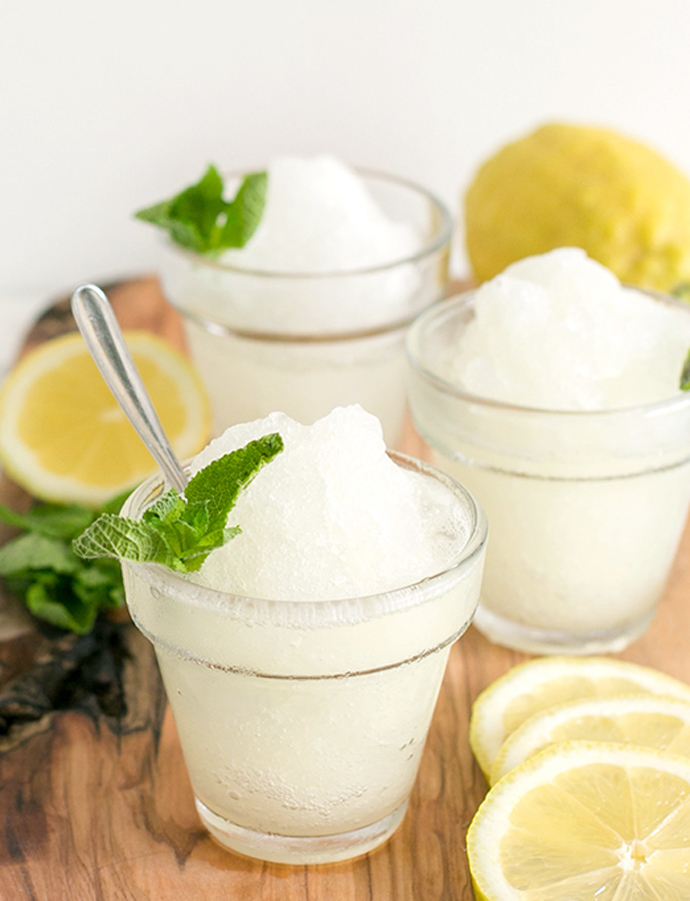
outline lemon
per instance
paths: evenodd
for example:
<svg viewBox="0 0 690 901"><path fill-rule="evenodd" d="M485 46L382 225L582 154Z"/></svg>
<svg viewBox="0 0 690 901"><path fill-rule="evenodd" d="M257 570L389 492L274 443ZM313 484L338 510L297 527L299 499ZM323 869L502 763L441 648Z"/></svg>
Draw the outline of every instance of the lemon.
<svg viewBox="0 0 690 901"><path fill-rule="evenodd" d="M480 168L466 194L465 207L467 251L476 277L481 282L498 274L514 261L562 246L584 247L588 255L612 270L622 282L664 291L690 279L690 179L648 146L609 130L566 124L548 124L503 148Z"/></svg>
<svg viewBox="0 0 690 901"><path fill-rule="evenodd" d="M578 699L630 694L649 693L684 700L690 703L690 687L679 681L656 670L610 658L544 657L515 667L480 694L473 705L469 736L472 749L483 771L488 777L500 746L509 735L531 716L554 705Z"/></svg>
<svg viewBox="0 0 690 901"><path fill-rule="evenodd" d="M476 896L481 901L636 901L687 901L690 893L690 761L673 755L629 745L574 742L554 745L517 767L493 787L479 808L468 831L467 850Z"/></svg>
<svg viewBox="0 0 690 901"><path fill-rule="evenodd" d="M587 699L554 706L529 718L504 741L492 766L490 782L494 784L508 772L539 751L552 744L575 740L587 740L631 744L653 748L690 758L690 702L646 694Z"/></svg>
<svg viewBox="0 0 690 901"><path fill-rule="evenodd" d="M74 502L95 507L156 471L156 464L115 401L78 333L71 333L42 344L22 358L0 389L0 461L9 474L36 497L57 502ZM181 459L198 452L208 438L210 417L208 401L200 381L189 360L164 341L147 332L125 332L125 338L175 452Z"/></svg>

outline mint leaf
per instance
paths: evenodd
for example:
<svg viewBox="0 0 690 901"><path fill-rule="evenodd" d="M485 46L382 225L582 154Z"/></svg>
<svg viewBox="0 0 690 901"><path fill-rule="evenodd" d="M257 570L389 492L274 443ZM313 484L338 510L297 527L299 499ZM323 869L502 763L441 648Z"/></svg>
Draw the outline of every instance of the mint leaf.
<svg viewBox="0 0 690 901"><path fill-rule="evenodd" d="M97 605L81 598L73 591L71 584L61 580L55 574L45 573L38 576L28 587L25 598L26 606L32 614L60 628L82 634L86 634L93 628L99 609Z"/></svg>
<svg viewBox="0 0 690 901"><path fill-rule="evenodd" d="M680 389L684 391L690 390L690 351L688 351L681 373L680 382Z"/></svg>
<svg viewBox="0 0 690 901"><path fill-rule="evenodd" d="M28 513L22 515L0 505L0 519L26 532L0 548L0 575L7 586L27 607L32 614L59 627L83 634L90 631L100 610L122 606L124 595L120 565L111 560L83 561L76 556L70 542L99 515L92 510L75 505L38 504ZM124 499L122 495L106 504L107 509L119 510Z"/></svg>
<svg viewBox="0 0 690 901"><path fill-rule="evenodd" d="M187 485L184 499L172 488L144 513L140 521L104 513L73 542L74 553L85 559L104 558L121 558L164 565L176 571L185 573L198 570L212 550L224 544L240 532L239 527L226 527L227 517L242 490L249 484L262 467L283 450L283 443L279 434L273 433L249 443L244 447L213 461L193 477Z"/></svg>
<svg viewBox="0 0 690 901"><path fill-rule="evenodd" d="M233 201L223 200L223 179L214 165L210 165L198 182L171 198L136 212L134 217L150 223L167 231L174 242L181 246L203 254L216 255L226 249L243 247L255 232L263 213L267 187L267 176L266 172L252 173L244 178Z"/></svg>
<svg viewBox="0 0 690 901"><path fill-rule="evenodd" d="M264 463L269 461L283 450L283 442L281 436L276 432L249 443L241 449L214 460L192 478L184 491L187 502L186 521L192 523L202 508L209 516L208 529L224 528L229 512L234 506L240 492L250 483Z"/></svg>
<svg viewBox="0 0 690 901"><path fill-rule="evenodd" d="M77 505L40 504L35 506L29 513L24 514L18 513L0 504L0 520L10 525L16 526L24 530L55 538L71 538L83 531L94 519L96 515L93 511Z"/></svg>
<svg viewBox="0 0 690 901"><path fill-rule="evenodd" d="M111 514L103 514L83 533L73 541L74 552L83 559L89 559L105 557L124 558L142 562L146 561L167 563L169 554L162 537L144 523Z"/></svg>
<svg viewBox="0 0 690 901"><path fill-rule="evenodd" d="M206 172L199 181L171 199L135 213L136 217L168 230L174 242L202 253L212 248L212 239L218 217L225 208L225 203L222 198L223 181L215 167L209 166Z"/></svg>
<svg viewBox="0 0 690 901"><path fill-rule="evenodd" d="M183 191L171 200L169 204L169 214L172 219L186 223L197 230L202 239L212 234L215 228L218 217L225 207L225 203L222 198L223 186L223 180L220 174L213 165L209 165L207 170L199 182Z"/></svg>
<svg viewBox="0 0 690 901"><path fill-rule="evenodd" d="M33 570L47 569L59 573L73 573L81 566L66 542L54 540L40 534L25 534L0 548L0 576L6 576Z"/></svg>
<svg viewBox="0 0 690 901"><path fill-rule="evenodd" d="M218 249L237 248L244 247L253 235L260 221L264 209L267 190L268 177L266 172L259 172L247 176L242 183L233 201L226 210L226 220L218 239Z"/></svg>

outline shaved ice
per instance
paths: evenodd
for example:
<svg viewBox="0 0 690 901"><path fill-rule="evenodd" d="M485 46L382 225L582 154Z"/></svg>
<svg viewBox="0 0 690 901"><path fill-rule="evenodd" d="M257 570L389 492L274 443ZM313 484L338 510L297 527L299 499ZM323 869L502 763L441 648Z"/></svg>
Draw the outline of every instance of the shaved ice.
<svg viewBox="0 0 690 901"><path fill-rule="evenodd" d="M690 320L685 311L658 302L640 291L622 286L614 274L576 248L562 248L543 255L527 258L508 267L505 272L480 287L475 293L474 316L454 346L448 349L447 370L449 379L474 395L529 407L559 410L601 410L652 403L678 394L681 369L690 344Z"/></svg>
<svg viewBox="0 0 690 901"><path fill-rule="evenodd" d="M213 435L218 435L229 425L259 419L278 409L302 423L312 423L338 406L360 403L381 420L389 447L399 443L406 409L403 344L406 327L418 312L442 295L446 283L450 217L444 207L425 190L386 174L356 172L338 160L325 155L305 158L281 157L269 162L266 201L259 225L245 247L211 258L185 251L165 240L162 245L161 284L168 299L182 312L189 350L208 390L213 412ZM226 196L230 198L242 179L227 182Z"/></svg>
<svg viewBox="0 0 690 901"><path fill-rule="evenodd" d="M225 252L222 261L241 268L272 272L319 273L350 271L392 263L411 255L419 249L423 237L409 223L393 221L384 214L357 173L334 157L322 155L308 158L282 157L274 159L268 166L268 189L265 209L256 232L244 248Z"/></svg>
<svg viewBox="0 0 690 901"><path fill-rule="evenodd" d="M468 533L467 518L449 490L422 475L399 467L387 455L379 421L358 406L337 409L311 426L303 426L279 412L264 419L231 427L196 457L191 468L193 474L213 460L267 433L279 432L286 449L260 471L248 489L242 492L228 519L228 526L240 525L242 533L209 556L195 580L230 593L283 600L317 599L328 600L369 595L404 587L442 570L458 552L458 537Z"/></svg>

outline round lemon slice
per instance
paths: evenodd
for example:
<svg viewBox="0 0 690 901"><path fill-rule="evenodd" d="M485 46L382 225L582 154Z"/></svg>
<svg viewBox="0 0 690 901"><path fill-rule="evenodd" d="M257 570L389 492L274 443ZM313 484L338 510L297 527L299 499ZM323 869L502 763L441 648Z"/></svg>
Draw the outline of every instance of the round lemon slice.
<svg viewBox="0 0 690 901"><path fill-rule="evenodd" d="M646 694L579 700L552 707L531 717L511 734L503 743L491 769L490 781L493 785L508 772L549 745L574 740L586 740L621 743L649 747L690 758L690 702Z"/></svg>
<svg viewBox="0 0 690 901"><path fill-rule="evenodd" d="M684 901L690 894L690 760L632 745L574 742L554 745L517 767L491 789L472 821L467 838L468 859L478 901L619 901Z"/></svg>
<svg viewBox="0 0 690 901"><path fill-rule="evenodd" d="M57 502L74 502L96 507L157 471L156 464L114 400L78 332L43 343L20 360L0 389L0 461L9 474L36 497ZM208 401L200 379L190 362L166 342L148 332L125 332L126 341L177 456L184 458L197 453L208 439L210 417Z"/></svg>
<svg viewBox="0 0 690 901"><path fill-rule="evenodd" d="M610 658L544 657L515 667L480 694L474 704L470 724L470 744L480 766L488 779L500 746L511 733L531 716L552 706L572 700L630 694L648 693L690 701L690 687L656 670Z"/></svg>

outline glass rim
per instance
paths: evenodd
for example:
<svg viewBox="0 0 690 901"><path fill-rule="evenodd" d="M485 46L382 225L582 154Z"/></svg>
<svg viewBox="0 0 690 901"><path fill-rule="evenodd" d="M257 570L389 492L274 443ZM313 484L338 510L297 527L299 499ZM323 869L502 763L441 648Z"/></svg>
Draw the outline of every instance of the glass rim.
<svg viewBox="0 0 690 901"><path fill-rule="evenodd" d="M410 180L373 169L355 167L354 171L365 179L387 183L402 188L427 199L439 217L439 221L434 236L415 252L388 262L371 266L314 272L304 272L247 268L226 263L177 244L166 235L159 238L169 251L185 257L196 265L216 270L223 273L269 279L281 279L297 281L308 281L331 280L383 273L402 266L419 262L441 250L450 243L453 231L453 220L449 209L434 193ZM247 173L234 171L226 173L226 177L240 177Z"/></svg>
<svg viewBox="0 0 690 901"><path fill-rule="evenodd" d="M465 540L441 570L405 586L375 594L336 599L288 600L261 598L236 594L201 585L161 565L126 560L122 561L146 582L190 607L218 611L225 616L264 622L280 621L280 625L322 627L345 622L350 624L407 610L439 595L446 581L454 581L472 566L486 544L488 533L488 524L483 510L472 494L459 482L428 463L396 451L387 450L389 457L403 467L432 477L451 491L457 501L470 510L471 516ZM166 486L160 471L145 481L132 492L121 511L122 516L135 516L156 499ZM186 598L186 594L194 595L194 599Z"/></svg>
<svg viewBox="0 0 690 901"><path fill-rule="evenodd" d="M669 413L690 411L690 391L658 401L630 406L590 410L573 410L526 406L473 394L438 374L423 358L418 346L421 342L421 336L425 329L449 310L460 310L472 308L477 287L436 301L419 314L412 323L407 333L405 343L408 360L413 370L441 392L466 403L490 410L548 418L572 419L579 421L594 419L601 421L634 415L653 416ZM690 304L665 293L628 285L622 286L650 296L673 307L684 310L690 315Z"/></svg>

